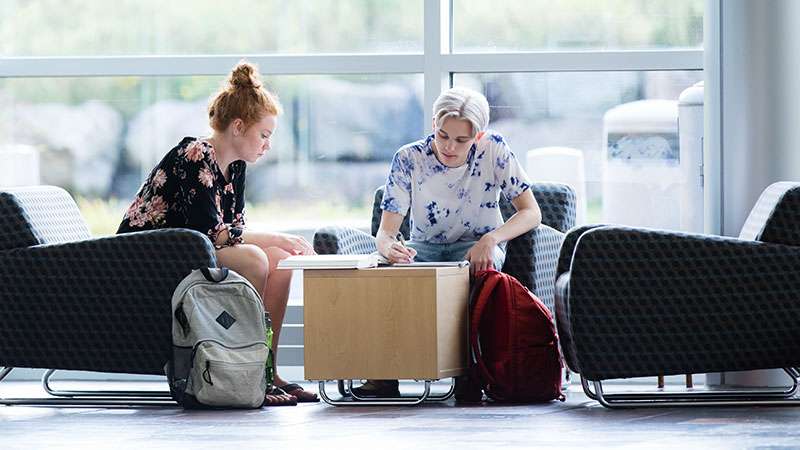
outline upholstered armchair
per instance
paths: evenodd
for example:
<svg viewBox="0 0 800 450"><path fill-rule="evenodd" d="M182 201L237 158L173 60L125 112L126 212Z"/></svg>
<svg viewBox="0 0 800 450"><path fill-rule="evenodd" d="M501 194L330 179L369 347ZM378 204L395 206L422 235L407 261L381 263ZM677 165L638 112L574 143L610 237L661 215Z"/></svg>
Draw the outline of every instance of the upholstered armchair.
<svg viewBox="0 0 800 450"><path fill-rule="evenodd" d="M730 403L766 404L789 403L798 389L800 355L800 183L783 183L772 184L764 191L749 216L738 238L601 225L580 227L568 233L562 246L556 281L556 317L564 356L569 369L580 374L584 391L607 407ZM733 391L694 389L681 392L641 392L611 393L603 391L603 380L635 377L782 368L786 371L788 390L741 390Z"/></svg>
<svg viewBox="0 0 800 450"><path fill-rule="evenodd" d="M512 275L533 292L552 310L555 272L559 249L565 232L574 226L576 210L576 197L573 189L566 185L553 183L534 183L532 190L542 213L542 225L510 241L507 245L507 255L502 271ZM371 235L356 229L347 227L325 227L317 230L314 237L314 249L321 254L359 254L375 252L376 248L374 237L379 227L381 214L380 206L383 196L383 187L379 187L375 192L371 225ZM515 211L513 205L501 195L500 202L501 213L506 221ZM407 215L401 227L401 231L405 237L409 238L409 216Z"/></svg>
<svg viewBox="0 0 800 450"><path fill-rule="evenodd" d="M171 321L170 300L176 285L194 268L216 266L215 253L210 241L201 233L183 229L158 230L98 238L92 238L76 204L66 191L51 185L0 190L0 368L0 381L15 368L49 368L42 383L54 399L0 399L0 404L43 403L114 403L122 395L126 404L167 399L166 393L65 392L50 389L48 380L54 369L163 375L164 365L171 356Z"/></svg>

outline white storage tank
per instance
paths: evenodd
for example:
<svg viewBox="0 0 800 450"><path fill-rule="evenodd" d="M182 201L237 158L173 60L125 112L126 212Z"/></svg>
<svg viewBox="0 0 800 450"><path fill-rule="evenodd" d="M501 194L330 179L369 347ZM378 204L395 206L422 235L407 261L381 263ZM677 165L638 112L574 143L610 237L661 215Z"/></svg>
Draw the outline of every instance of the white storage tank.
<svg viewBox="0 0 800 450"><path fill-rule="evenodd" d="M602 221L606 223L679 230L681 225L681 164L692 164L692 162L682 160L679 146L677 121L678 117L677 101L667 100L642 100L619 105L607 111L603 118L604 127Z"/></svg>

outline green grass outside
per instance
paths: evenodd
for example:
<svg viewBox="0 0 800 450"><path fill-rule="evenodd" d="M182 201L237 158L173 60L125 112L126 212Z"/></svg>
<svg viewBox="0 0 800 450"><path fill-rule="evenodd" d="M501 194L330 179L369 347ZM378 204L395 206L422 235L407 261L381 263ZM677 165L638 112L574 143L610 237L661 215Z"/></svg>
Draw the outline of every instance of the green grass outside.
<svg viewBox="0 0 800 450"><path fill-rule="evenodd" d="M362 227L369 223L371 212L371 207L356 207L340 206L330 202L321 201L313 203L277 202L255 204L248 204L246 208L247 221L250 226L275 230L313 229L330 224L342 224L346 223L356 226ZM129 204L118 199L107 200L92 198L78 197L76 201L81 212L88 225L93 236L107 236L115 233Z"/></svg>

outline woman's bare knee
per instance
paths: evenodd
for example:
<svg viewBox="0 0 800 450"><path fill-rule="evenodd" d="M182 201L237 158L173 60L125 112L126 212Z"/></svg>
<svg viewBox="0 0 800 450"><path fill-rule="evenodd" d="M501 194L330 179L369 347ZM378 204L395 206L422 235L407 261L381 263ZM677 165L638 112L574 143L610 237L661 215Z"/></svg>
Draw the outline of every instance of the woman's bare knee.
<svg viewBox="0 0 800 450"><path fill-rule="evenodd" d="M269 247L264 250L268 256L270 272L273 272L276 268L277 264L282 260L290 256L290 253L278 247ZM292 271L287 271L290 275Z"/></svg>
<svg viewBox="0 0 800 450"><path fill-rule="evenodd" d="M259 247L255 245L242 245L246 250L246 257L249 263L254 265L255 269L260 272L263 271L267 271L269 267L270 261L269 255L265 252Z"/></svg>
<svg viewBox="0 0 800 450"><path fill-rule="evenodd" d="M217 258L220 266L228 267L243 276L258 289L263 289L270 267L270 260L266 252L256 245L242 244L217 250Z"/></svg>

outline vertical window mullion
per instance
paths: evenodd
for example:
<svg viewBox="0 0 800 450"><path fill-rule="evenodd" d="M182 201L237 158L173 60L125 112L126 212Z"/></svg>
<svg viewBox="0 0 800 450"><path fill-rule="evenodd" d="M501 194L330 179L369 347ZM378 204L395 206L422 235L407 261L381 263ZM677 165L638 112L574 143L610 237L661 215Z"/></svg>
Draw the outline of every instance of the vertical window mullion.
<svg viewBox="0 0 800 450"><path fill-rule="evenodd" d="M443 56L452 53L452 0L424 0L424 27L423 32L424 40L424 120L423 129L429 129L432 123L432 109L433 103L440 93L451 86L451 73L444 71Z"/></svg>

